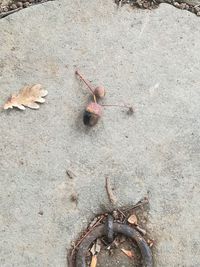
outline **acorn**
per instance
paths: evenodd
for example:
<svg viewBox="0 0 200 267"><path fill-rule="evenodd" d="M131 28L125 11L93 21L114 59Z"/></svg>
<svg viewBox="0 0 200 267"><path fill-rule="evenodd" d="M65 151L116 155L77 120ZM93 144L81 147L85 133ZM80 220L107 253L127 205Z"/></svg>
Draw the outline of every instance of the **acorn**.
<svg viewBox="0 0 200 267"><path fill-rule="evenodd" d="M127 108L128 110L128 114L132 114L135 112L134 111L133 107L125 105L121 105L117 104L113 105L103 104L99 105L97 101L105 96L106 92L105 88L102 86L98 86L94 88L89 81L85 79L81 73L77 70L76 69L75 73L86 85L91 93L94 101L89 103L86 108L83 115L83 123L88 126L92 126L96 125L100 118L101 118L103 109L105 107L116 107Z"/></svg>
<svg viewBox="0 0 200 267"><path fill-rule="evenodd" d="M97 86L94 90L94 94L96 97L101 99L105 97L106 91L104 87L102 86Z"/></svg>
<svg viewBox="0 0 200 267"><path fill-rule="evenodd" d="M102 115L103 107L99 104L95 102L90 102L87 106L84 112L83 119L83 123L88 126L92 126L96 125L99 120L100 119Z"/></svg>

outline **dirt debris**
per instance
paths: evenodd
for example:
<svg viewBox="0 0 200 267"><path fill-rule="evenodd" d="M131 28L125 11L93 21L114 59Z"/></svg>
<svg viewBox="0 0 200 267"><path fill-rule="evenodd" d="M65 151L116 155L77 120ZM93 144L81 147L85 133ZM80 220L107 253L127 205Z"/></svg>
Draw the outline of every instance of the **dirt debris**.
<svg viewBox="0 0 200 267"><path fill-rule="evenodd" d="M126 257L134 259L134 266L140 266L141 256L137 246L134 242L130 242L129 238L122 235L117 235L110 244L105 237L98 239L94 242L88 251L87 260L89 266L95 267L98 261L97 256L100 252L104 255L107 251L110 256L115 255L117 250L121 251ZM147 220L149 209L149 203L146 197L136 204L129 207L113 210L110 214L114 217L114 222L123 223L128 223L134 228L138 230L147 241L148 245L152 247L154 243L154 240L149 238L149 233L145 229L147 225ZM104 214L97 215L92 221L89 225L85 232L83 232L78 240L74 243L72 248L69 252L68 257L69 262L69 266L72 267L76 256L77 250L80 244L84 239L86 237L93 231L95 227L105 223L107 219L108 213L102 213ZM137 225L129 223L130 218L134 215L137 219Z"/></svg>
<svg viewBox="0 0 200 267"><path fill-rule="evenodd" d="M200 16L200 0L176 0L178 1L170 0L114 0L117 5L121 6L125 4L129 4L134 8L149 9L153 9L158 7L160 3L167 3L172 5L176 7L183 10L187 10L197 15L198 16ZM55 1L53 0L8 0L2 1L0 0L0 19L30 6L50 1Z"/></svg>
<svg viewBox="0 0 200 267"><path fill-rule="evenodd" d="M170 0L115 0L115 3L119 6L121 6L127 4L131 5L133 8L150 9L156 8L162 3L167 3L173 5L173 6L182 10L187 10L197 15L198 16L200 16L200 0L196 0L192 1L188 0L176 0L178 1Z"/></svg>
<svg viewBox="0 0 200 267"><path fill-rule="evenodd" d="M50 1L54 1L52 0L14 0L2 1L0 0L0 19L5 17L14 13L30 6L32 6L38 4L44 3Z"/></svg>

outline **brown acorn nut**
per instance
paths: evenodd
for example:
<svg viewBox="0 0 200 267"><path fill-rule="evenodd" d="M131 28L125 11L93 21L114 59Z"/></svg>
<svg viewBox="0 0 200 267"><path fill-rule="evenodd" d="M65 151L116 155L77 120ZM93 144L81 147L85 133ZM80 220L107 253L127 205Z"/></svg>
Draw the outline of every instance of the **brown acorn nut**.
<svg viewBox="0 0 200 267"><path fill-rule="evenodd" d="M96 97L101 99L105 97L106 91L104 87L102 86L97 86L94 90L94 94Z"/></svg>
<svg viewBox="0 0 200 267"><path fill-rule="evenodd" d="M85 125L89 126L93 126L97 124L98 121L102 115L103 107L97 103L95 102L90 102L87 106L84 113L83 117L83 121Z"/></svg>
<svg viewBox="0 0 200 267"><path fill-rule="evenodd" d="M95 88L93 88L93 87L89 81L85 79L81 73L77 70L76 69L75 73L86 85L91 93L93 97L93 102L90 102L87 106L84 112L83 117L83 123L88 126L92 126L96 125L102 115L103 108L106 107L116 107L127 108L128 110L128 112L127 113L131 115L132 114L134 113L133 107L125 105L110 105L106 104L106 105L101 104L101 105L97 103L98 99L103 98L105 95L106 91L104 87L102 86L98 86Z"/></svg>

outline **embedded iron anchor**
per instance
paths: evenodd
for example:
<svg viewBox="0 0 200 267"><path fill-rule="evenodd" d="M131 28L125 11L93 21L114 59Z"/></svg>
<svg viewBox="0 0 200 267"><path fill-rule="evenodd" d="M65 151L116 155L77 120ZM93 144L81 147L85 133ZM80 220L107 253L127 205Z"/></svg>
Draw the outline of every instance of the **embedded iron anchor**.
<svg viewBox="0 0 200 267"><path fill-rule="evenodd" d="M146 241L145 240L137 230L125 224L114 222L112 216L110 215L109 214L106 223L98 226L93 229L83 240L80 244L76 255L75 266L78 267L86 267L86 257L87 253L91 246L94 241L99 238L105 236L109 242L112 242L114 233L115 234L121 234L129 238L136 243L141 253L142 259L142 267L153 267L153 260L151 251Z"/></svg>

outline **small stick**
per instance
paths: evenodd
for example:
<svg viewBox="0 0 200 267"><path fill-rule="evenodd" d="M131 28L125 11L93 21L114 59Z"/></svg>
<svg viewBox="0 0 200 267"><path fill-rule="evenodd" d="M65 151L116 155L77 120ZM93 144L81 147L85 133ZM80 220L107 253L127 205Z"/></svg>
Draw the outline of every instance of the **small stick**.
<svg viewBox="0 0 200 267"><path fill-rule="evenodd" d="M101 104L101 106L110 107L119 107L132 108L132 107L125 105L111 104Z"/></svg>
<svg viewBox="0 0 200 267"><path fill-rule="evenodd" d="M116 210L119 211L121 214L121 216L122 214L125 219L126 217L126 216L123 211L122 211L119 209Z"/></svg>
<svg viewBox="0 0 200 267"><path fill-rule="evenodd" d="M113 104L111 105L105 104L101 104L101 106L108 107L118 107L127 108L129 113L129 114L133 114L134 112L134 110L132 106L124 105Z"/></svg>
<svg viewBox="0 0 200 267"><path fill-rule="evenodd" d="M149 201L147 197L146 197L142 199L133 206L125 210L126 212L130 210L135 209L139 207L144 206L144 205L149 203Z"/></svg>
<svg viewBox="0 0 200 267"><path fill-rule="evenodd" d="M109 177L106 177L106 187L107 193L110 201L114 206L116 204L117 200L116 196L115 196L111 187L110 181Z"/></svg>
<svg viewBox="0 0 200 267"><path fill-rule="evenodd" d="M76 69L75 74L78 75L81 80L85 83L92 94L94 98L95 103L96 101L96 96L94 95L94 91L92 86L89 82L89 81L86 80L81 73L77 70Z"/></svg>

